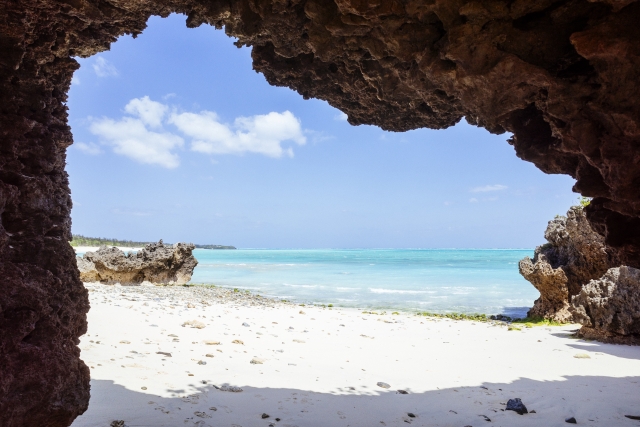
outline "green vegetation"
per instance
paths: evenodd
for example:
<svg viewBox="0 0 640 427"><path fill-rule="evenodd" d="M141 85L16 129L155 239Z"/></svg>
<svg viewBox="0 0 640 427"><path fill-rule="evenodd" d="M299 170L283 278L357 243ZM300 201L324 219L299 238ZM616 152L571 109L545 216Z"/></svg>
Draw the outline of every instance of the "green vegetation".
<svg viewBox="0 0 640 427"><path fill-rule="evenodd" d="M478 314L450 313L443 313L445 314L437 313L424 312L420 312L416 314L419 316L423 316L441 318L445 318L455 320L469 320L485 322L491 320L484 314Z"/></svg>
<svg viewBox="0 0 640 427"><path fill-rule="evenodd" d="M70 243L72 247L87 246L98 247L104 245L109 246L132 247L143 247L148 244L156 242L145 242L126 240L122 240L111 238L102 238L88 237L81 235L76 235L74 234ZM215 245L201 245L197 244L194 246L198 249L237 249L233 246Z"/></svg>
<svg viewBox="0 0 640 427"><path fill-rule="evenodd" d="M328 304L328 306L329 308L333 307L333 304Z"/></svg>
<svg viewBox="0 0 640 427"><path fill-rule="evenodd" d="M72 235L72 241L70 242L71 246L75 247L80 246L100 246L104 245L109 246L140 247L144 246L151 242L140 242L128 240L122 240L110 238L100 238L88 237L81 235Z"/></svg>
<svg viewBox="0 0 640 427"><path fill-rule="evenodd" d="M561 326L565 324L542 318L532 318L526 317L528 318L518 319L515 320L511 323L518 324L523 324L525 327L530 328L536 326Z"/></svg>
<svg viewBox="0 0 640 427"><path fill-rule="evenodd" d="M578 200L580 206L585 207L589 205L592 199L587 197L579 197Z"/></svg>

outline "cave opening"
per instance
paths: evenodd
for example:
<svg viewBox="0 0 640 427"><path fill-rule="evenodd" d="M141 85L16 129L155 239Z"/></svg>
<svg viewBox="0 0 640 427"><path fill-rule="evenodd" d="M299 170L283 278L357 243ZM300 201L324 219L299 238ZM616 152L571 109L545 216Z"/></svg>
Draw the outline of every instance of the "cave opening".
<svg viewBox="0 0 640 427"><path fill-rule="evenodd" d="M321 98L346 113L351 124L368 124L395 131L423 128L444 128L466 117L469 122L494 132L516 131L511 141L522 157L541 169L577 177L576 189L597 196L586 211L590 222L626 265L640 266L640 199L638 195L638 114L640 55L638 50L640 3L632 0L564 1L549 10L549 2L439 2L336 2L335 6L316 1L269 2L257 1L207 2L192 0L170 0L159 2L110 2L40 0L32 2L6 1L0 11L0 83L2 154L0 177L0 257L4 286L0 288L1 316L0 389L7 390L0 401L0 419L5 426L34 425L65 426L86 409L89 397L89 371L79 358L78 337L86 332L87 292L79 280L72 249L68 246L71 230L71 201L65 165L66 150L73 142L67 122L66 93L77 65L71 57L88 57L103 51L123 33L141 34L150 15L168 16L172 11L186 14L189 27L208 23L238 38L238 45L253 46L252 62L271 85L291 87L306 98ZM546 122L554 140L543 152L525 150L538 135L527 133L525 122L520 135L509 123L529 107L536 111L534 119ZM562 54L570 44L577 53L562 58L558 76L549 73L540 53ZM520 31L540 24L541 34L553 34L553 27L576 28L574 33L542 38L534 31ZM530 24L513 26L515 21L528 15L535 18ZM163 161L170 166L175 158L164 155ZM518 46L504 44L517 38Z"/></svg>
<svg viewBox="0 0 640 427"><path fill-rule="evenodd" d="M319 99L306 100L289 89L269 86L262 75L251 70L251 48L237 49L223 32L206 25L193 29L185 28L183 15L151 18L145 31L135 39L125 35L110 50L80 61L82 66L74 75L68 105L75 144L69 149L67 166L74 203L73 233L94 236L111 236L116 228L123 238L139 241L192 241L203 244L226 242L241 247L309 248L328 247L356 248L361 247L452 247L503 248L535 246L548 220L576 201L570 176L546 175L513 156L513 150L505 141L508 135L493 135L464 121L445 130L422 129L398 133L366 125L353 127L346 122L346 115ZM205 134L249 132L234 125L238 120L289 111L300 124L298 137L307 139L301 146L292 139L279 139L273 147L267 146L263 136L254 134L255 144L237 148L238 140L195 137L185 126L200 126ZM139 108L157 109L159 116L145 119L138 114ZM314 231L304 226L313 222Z"/></svg>

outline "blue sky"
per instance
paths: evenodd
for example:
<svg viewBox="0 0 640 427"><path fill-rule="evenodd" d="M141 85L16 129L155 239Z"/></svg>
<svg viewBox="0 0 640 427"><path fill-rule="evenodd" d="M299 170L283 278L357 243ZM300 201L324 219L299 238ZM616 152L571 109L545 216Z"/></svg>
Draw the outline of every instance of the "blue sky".
<svg viewBox="0 0 640 427"><path fill-rule="evenodd" d="M252 70L249 48L237 49L223 32L207 26L187 30L184 16L173 15L165 19L153 17L144 33L135 39L124 35L108 51L80 61L81 67L75 74L67 103L75 144L68 150L68 164L73 202L73 233L92 236L139 240L188 241L205 244L230 244L245 248L531 248L544 242L543 233L548 220L562 213L577 200L571 177L547 175L517 158L505 135L494 135L463 122L447 130L417 130L404 133L386 132L371 126L353 127L346 122L342 113L321 100L306 100L289 89L269 86L263 76Z"/></svg>

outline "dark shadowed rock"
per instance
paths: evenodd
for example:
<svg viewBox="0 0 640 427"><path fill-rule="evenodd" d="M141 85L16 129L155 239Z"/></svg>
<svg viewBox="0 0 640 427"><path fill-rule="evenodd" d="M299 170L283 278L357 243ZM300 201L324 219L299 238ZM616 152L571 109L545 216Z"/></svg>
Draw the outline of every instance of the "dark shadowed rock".
<svg viewBox="0 0 640 427"><path fill-rule="evenodd" d="M154 283L170 283L181 284L186 283L190 280L197 261L192 254L194 244L178 243L171 245L166 245L161 242L147 245L139 252L126 254L116 247L101 246L97 252L86 252L82 258L77 258L81 281L89 282L98 281L108 284L118 283L125 284L137 284L147 281Z"/></svg>
<svg viewBox="0 0 640 427"><path fill-rule="evenodd" d="M623 266L609 269L601 278L588 282L572 300L571 310L575 320L583 325L578 333L580 337L607 342L640 344L640 270Z"/></svg>
<svg viewBox="0 0 640 427"><path fill-rule="evenodd" d="M533 261L528 256L519 262L519 269L524 278L533 284L541 295L529 312L528 316L548 319L560 322L568 322L572 320L572 315L569 309L571 297L579 293L583 285L590 280L601 277L609 268L619 265L613 256L608 253L603 237L593 231L588 222L583 207L573 206L567 213L566 217L560 216L549 222L544 235L548 243L535 249Z"/></svg>
<svg viewBox="0 0 640 427"><path fill-rule="evenodd" d="M526 407L522 402L520 398L515 398L513 399L509 399L506 406L506 410L509 410L514 411L521 415L529 413Z"/></svg>

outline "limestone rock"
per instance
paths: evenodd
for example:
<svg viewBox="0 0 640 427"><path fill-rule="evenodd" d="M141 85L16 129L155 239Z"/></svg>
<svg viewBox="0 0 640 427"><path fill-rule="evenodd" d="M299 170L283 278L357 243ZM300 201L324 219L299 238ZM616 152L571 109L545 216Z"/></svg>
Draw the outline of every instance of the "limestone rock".
<svg viewBox="0 0 640 427"><path fill-rule="evenodd" d="M89 260L82 257L76 257L77 266L80 273L80 277L83 282L100 282L100 276L93 262Z"/></svg>
<svg viewBox="0 0 640 427"><path fill-rule="evenodd" d="M194 269L198 261L193 257L192 252L195 247L193 244L179 243L172 245L164 245L161 239L159 243L148 244L139 252L126 254L116 247L101 246L96 252L86 252L82 258L77 258L81 281L89 282L98 281L108 284L120 283L125 284L139 284L146 281L156 283L171 283L180 284L187 283L191 278Z"/></svg>
<svg viewBox="0 0 640 427"><path fill-rule="evenodd" d="M640 270L630 267L623 266L609 269L601 278L591 281L585 285L577 295L572 298L571 309L574 319L583 325L578 335L582 337L607 342L640 344Z"/></svg>
<svg viewBox="0 0 640 427"><path fill-rule="evenodd" d="M568 322L573 319L569 307L571 297L579 293L583 285L590 280L601 277L609 268L619 265L616 259L608 251L603 237L593 231L588 222L583 207L573 206L567 213L566 217L557 217L550 222L545 232L545 237L548 243L535 249L533 261L528 256L519 262L519 269L524 278L533 284L541 295L527 315L561 322Z"/></svg>

